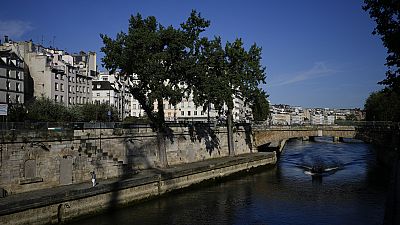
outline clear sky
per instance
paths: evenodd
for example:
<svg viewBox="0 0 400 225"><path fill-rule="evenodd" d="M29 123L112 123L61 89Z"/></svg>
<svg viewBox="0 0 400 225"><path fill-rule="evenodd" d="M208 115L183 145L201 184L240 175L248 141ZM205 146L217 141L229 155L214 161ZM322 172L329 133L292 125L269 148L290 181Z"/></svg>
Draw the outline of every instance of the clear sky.
<svg viewBox="0 0 400 225"><path fill-rule="evenodd" d="M188 17L192 9L199 11L203 16L211 21L211 26L204 35L210 36L219 35L226 41L232 41L238 37L243 38L247 47L255 42L263 48L263 64L267 69L267 84L263 86L273 104L287 104L307 107L362 108L369 93L383 88L377 82L384 79L386 50L378 37L371 34L375 25L366 12L362 10L362 0L338 0L332 1L310 0L299 1L295 0L256 1L216 0L201 0L138 1L80 0L56 1L42 0L38 1L28 0L18 1L3 1L0 6L0 36L8 35L13 40L32 40L37 43L42 43L46 46L53 45L69 52L96 51L101 59L100 49L102 44L99 34L103 33L114 37L117 32L127 30L129 15L139 13L145 17L153 15L164 25L172 25L176 27Z"/></svg>

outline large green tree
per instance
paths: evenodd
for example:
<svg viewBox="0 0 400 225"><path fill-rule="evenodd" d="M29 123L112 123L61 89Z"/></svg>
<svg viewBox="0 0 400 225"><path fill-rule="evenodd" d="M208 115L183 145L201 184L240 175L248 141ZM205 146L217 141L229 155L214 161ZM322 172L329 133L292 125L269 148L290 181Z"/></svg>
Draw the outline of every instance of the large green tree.
<svg viewBox="0 0 400 225"><path fill-rule="evenodd" d="M268 95L262 90L259 89L255 91L252 94L250 99L253 100L251 107L253 115L253 119L256 121L264 121L268 119L270 113L269 110L269 104L268 99L267 101Z"/></svg>
<svg viewBox="0 0 400 225"><path fill-rule="evenodd" d="M255 104L255 93L261 92L258 86L261 83L265 83L265 69L261 64L261 49L255 44L250 47L248 51L245 50L241 39L236 39L233 43L227 42L222 48L221 38L216 37L212 40L208 40L204 38L201 41L202 44L200 49L201 55L199 58L199 63L203 68L203 73L199 74L192 82L195 103L207 108L209 104L213 104L215 108L221 110L227 108L225 112L227 119L228 141L229 155L235 155L233 140L233 122L232 113L234 105L234 97L242 97L249 104Z"/></svg>
<svg viewBox="0 0 400 225"><path fill-rule="evenodd" d="M366 120L371 121L400 121L400 94L396 92L392 91L385 91L383 90L378 92L374 92L368 97L364 106L366 113Z"/></svg>
<svg viewBox="0 0 400 225"><path fill-rule="evenodd" d="M387 49L388 54L385 65L389 68L386 72L386 78L378 84L385 85L385 89L381 91L372 93L365 102L366 118L368 120L400 121L399 115L400 105L400 1L396 0L364 0L364 4L363 9L369 12L371 18L376 22L376 26L372 34L380 35L383 44Z"/></svg>
<svg viewBox="0 0 400 225"><path fill-rule="evenodd" d="M197 73L196 67L197 57L196 44L200 34L210 24L195 11L192 12L186 22L181 24L181 28L175 28L171 26L166 27L162 25L152 16L143 19L141 15L131 16L127 33L121 32L117 34L115 39L101 33L101 35L104 45L100 50L106 54L102 60L106 68L113 72L117 71L126 79L132 81L132 85L130 85L130 91L134 98L138 100L158 134L159 158L162 166L168 166L165 145L165 140L167 132L164 116L164 100L168 101L170 104L175 105L185 97L189 95L190 91L187 86L180 84L184 83ZM153 111L155 101L157 104L157 112Z"/></svg>
<svg viewBox="0 0 400 225"><path fill-rule="evenodd" d="M386 79L380 82L382 84L387 85L396 92L400 93L400 1L396 0L364 0L364 4L363 9L369 12L371 18L375 20L376 24L376 27L372 33L380 35L384 46L387 48L388 55L386 59L386 66L388 66L388 70L386 73Z"/></svg>

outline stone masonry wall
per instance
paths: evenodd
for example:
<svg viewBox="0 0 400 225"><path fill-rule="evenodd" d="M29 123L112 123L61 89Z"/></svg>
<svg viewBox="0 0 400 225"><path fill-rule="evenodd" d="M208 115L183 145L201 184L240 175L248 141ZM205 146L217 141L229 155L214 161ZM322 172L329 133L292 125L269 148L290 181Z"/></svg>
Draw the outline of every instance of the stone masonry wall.
<svg viewBox="0 0 400 225"><path fill-rule="evenodd" d="M159 166L157 135L149 128L141 128L139 129L95 129L68 131L56 130L41 132L22 132L2 133L2 140L0 144L0 187L10 194L17 193L75 183L90 182L90 172L95 170L98 180L131 175L137 170L155 167ZM171 128L171 132L166 141L167 157L170 166L229 155L227 144L227 135L225 127L210 128L199 125L198 126L180 127ZM241 127L237 127L234 132L235 154L248 153L252 151L252 139L251 130Z"/></svg>

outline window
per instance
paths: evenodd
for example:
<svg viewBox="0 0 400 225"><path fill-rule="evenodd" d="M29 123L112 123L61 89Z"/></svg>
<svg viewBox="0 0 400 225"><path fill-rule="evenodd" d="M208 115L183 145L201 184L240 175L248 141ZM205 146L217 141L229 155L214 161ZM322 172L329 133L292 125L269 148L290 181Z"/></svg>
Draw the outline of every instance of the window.
<svg viewBox="0 0 400 225"><path fill-rule="evenodd" d="M16 83L16 91L19 92L20 90L20 83Z"/></svg>
<svg viewBox="0 0 400 225"><path fill-rule="evenodd" d="M7 78L10 77L10 70L6 70L6 76Z"/></svg>
<svg viewBox="0 0 400 225"><path fill-rule="evenodd" d="M100 93L97 93L96 96L99 97L100 97Z"/></svg>
<svg viewBox="0 0 400 225"><path fill-rule="evenodd" d="M7 90L10 90L11 85L9 81L6 81L6 86Z"/></svg>
<svg viewBox="0 0 400 225"><path fill-rule="evenodd" d="M55 90L58 91L59 90L59 86L58 83L55 83Z"/></svg>
<svg viewBox="0 0 400 225"><path fill-rule="evenodd" d="M101 85L99 84L95 87L98 89L102 88L101 87Z"/></svg>
<svg viewBox="0 0 400 225"><path fill-rule="evenodd" d="M89 93L89 87L87 87L87 93Z"/></svg>
<svg viewBox="0 0 400 225"><path fill-rule="evenodd" d="M64 96L60 96L60 101L61 103L64 102Z"/></svg>
<svg viewBox="0 0 400 225"><path fill-rule="evenodd" d="M108 98L110 96L110 92L108 92L107 95Z"/></svg>
<svg viewBox="0 0 400 225"><path fill-rule="evenodd" d="M191 116L191 111L188 111L188 116Z"/></svg>
<svg viewBox="0 0 400 225"><path fill-rule="evenodd" d="M197 111L194 111L194 116L197 116Z"/></svg>
<svg viewBox="0 0 400 225"><path fill-rule="evenodd" d="M61 82L60 87L60 89L63 93L64 89L64 86Z"/></svg>
<svg viewBox="0 0 400 225"><path fill-rule="evenodd" d="M6 103L10 103L11 101L11 96L8 94L6 94Z"/></svg>
<svg viewBox="0 0 400 225"><path fill-rule="evenodd" d="M204 115L204 111L201 111L201 115L203 116Z"/></svg>
<svg viewBox="0 0 400 225"><path fill-rule="evenodd" d="M184 111L181 111L181 116L184 116Z"/></svg>
<svg viewBox="0 0 400 225"><path fill-rule="evenodd" d="M57 102L58 102L58 95L55 95L54 101Z"/></svg>
<svg viewBox="0 0 400 225"><path fill-rule="evenodd" d="M16 79L20 79L19 80L21 79L20 72L18 71L16 71Z"/></svg>
<svg viewBox="0 0 400 225"><path fill-rule="evenodd" d="M55 75L55 79L59 79L59 74L56 73Z"/></svg>
<svg viewBox="0 0 400 225"><path fill-rule="evenodd" d="M68 102L70 105L72 102L72 101L71 97L69 97Z"/></svg>
<svg viewBox="0 0 400 225"><path fill-rule="evenodd" d="M20 103L20 96L18 95L16 95L16 103Z"/></svg>
<svg viewBox="0 0 400 225"><path fill-rule="evenodd" d="M133 103L132 108L135 109L137 108L135 103L134 105Z"/></svg>

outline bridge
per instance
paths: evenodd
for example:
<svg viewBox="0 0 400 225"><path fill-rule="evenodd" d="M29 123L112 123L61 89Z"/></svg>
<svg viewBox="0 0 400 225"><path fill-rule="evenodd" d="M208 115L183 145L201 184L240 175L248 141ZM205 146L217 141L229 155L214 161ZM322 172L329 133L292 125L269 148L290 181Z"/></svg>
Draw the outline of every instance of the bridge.
<svg viewBox="0 0 400 225"><path fill-rule="evenodd" d="M253 128L254 147L261 148L273 144L276 148L276 143L280 143L281 141L296 138L304 138L312 140L316 137L332 137L334 141L341 141L345 138L351 138L361 140L365 142L375 144L379 146L384 146L390 149L397 151L400 144L400 129L399 123L381 122L365 122L361 123L355 123L348 125L317 125L295 126L277 126L257 125L253 125L252 130Z"/></svg>

